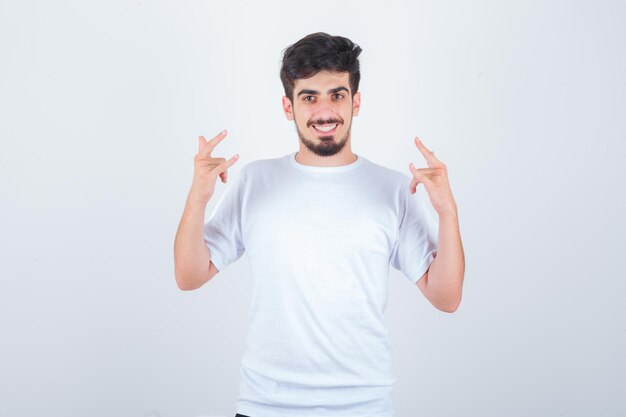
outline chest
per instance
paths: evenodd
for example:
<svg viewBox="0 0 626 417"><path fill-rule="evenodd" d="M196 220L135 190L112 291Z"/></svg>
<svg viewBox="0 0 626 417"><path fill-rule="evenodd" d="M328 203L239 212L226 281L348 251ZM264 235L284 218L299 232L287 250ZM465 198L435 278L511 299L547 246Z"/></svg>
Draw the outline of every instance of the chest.
<svg viewBox="0 0 626 417"><path fill-rule="evenodd" d="M340 182L308 181L298 183L286 181L277 183L263 191L251 193L245 204L242 220L243 237L248 251L266 247L289 250L298 249L312 254L343 253L347 256L358 254L362 256L374 255L385 256L389 254L397 232L398 222L397 206L377 190L366 186L357 186Z"/></svg>

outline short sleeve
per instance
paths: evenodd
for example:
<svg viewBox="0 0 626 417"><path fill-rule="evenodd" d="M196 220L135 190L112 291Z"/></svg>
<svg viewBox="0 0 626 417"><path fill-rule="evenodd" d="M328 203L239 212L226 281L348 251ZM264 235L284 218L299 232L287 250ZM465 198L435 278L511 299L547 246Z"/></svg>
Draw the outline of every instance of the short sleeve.
<svg viewBox="0 0 626 417"><path fill-rule="evenodd" d="M390 259L391 266L402 272L411 282L416 283L419 279L429 268L437 253L438 237L438 221L428 211L424 200L419 191L414 194L409 193L410 178L401 191L401 208L400 213L401 221Z"/></svg>
<svg viewBox="0 0 626 417"><path fill-rule="evenodd" d="M219 272L241 257L245 250L242 234L241 214L245 179L245 175L242 168L234 182L228 185L204 226L204 239L209 251L211 260Z"/></svg>

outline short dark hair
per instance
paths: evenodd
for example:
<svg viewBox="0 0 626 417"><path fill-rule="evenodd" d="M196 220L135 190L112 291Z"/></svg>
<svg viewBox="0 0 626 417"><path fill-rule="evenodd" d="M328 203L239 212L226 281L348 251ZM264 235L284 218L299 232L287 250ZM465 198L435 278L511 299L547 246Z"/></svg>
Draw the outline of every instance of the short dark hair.
<svg viewBox="0 0 626 417"><path fill-rule="evenodd" d="M334 72L348 72L351 94L354 95L358 89L360 78L360 71L358 57L362 50L359 46L353 43L350 39L340 36L334 36L321 32L317 32L306 36L284 50L280 76L286 96L293 101L293 89L296 79L303 79L311 77L323 70Z"/></svg>

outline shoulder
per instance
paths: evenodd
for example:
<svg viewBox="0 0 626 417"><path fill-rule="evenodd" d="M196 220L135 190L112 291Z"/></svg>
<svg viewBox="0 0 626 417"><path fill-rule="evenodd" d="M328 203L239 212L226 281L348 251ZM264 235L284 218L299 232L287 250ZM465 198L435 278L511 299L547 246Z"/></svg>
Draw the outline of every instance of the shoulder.
<svg viewBox="0 0 626 417"><path fill-rule="evenodd" d="M368 178L374 179L383 185L395 189L401 189L410 183L411 179L408 175L397 170L382 165L372 161L368 158L364 158L363 166L368 172Z"/></svg>
<svg viewBox="0 0 626 417"><path fill-rule="evenodd" d="M252 174L260 174L266 172L275 170L281 167L284 162L285 157L277 157L279 158L274 158L258 159L245 163L241 168L240 172L247 175Z"/></svg>
<svg viewBox="0 0 626 417"><path fill-rule="evenodd" d="M285 157L277 157L275 158L270 158L253 160L246 163L240 168L239 173L242 177L256 176L277 170L283 165Z"/></svg>

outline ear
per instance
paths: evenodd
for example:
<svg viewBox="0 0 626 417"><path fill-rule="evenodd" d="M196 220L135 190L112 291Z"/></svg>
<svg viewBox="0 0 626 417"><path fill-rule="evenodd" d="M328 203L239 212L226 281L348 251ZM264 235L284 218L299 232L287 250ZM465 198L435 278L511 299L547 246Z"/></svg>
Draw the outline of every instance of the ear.
<svg viewBox="0 0 626 417"><path fill-rule="evenodd" d="M282 102L283 110L287 119L291 121L294 120L292 103L290 99L288 97L284 96L282 98Z"/></svg>
<svg viewBox="0 0 626 417"><path fill-rule="evenodd" d="M355 93L352 100L353 112L353 116L358 116L360 108L361 100L361 94L362 93L359 92Z"/></svg>

